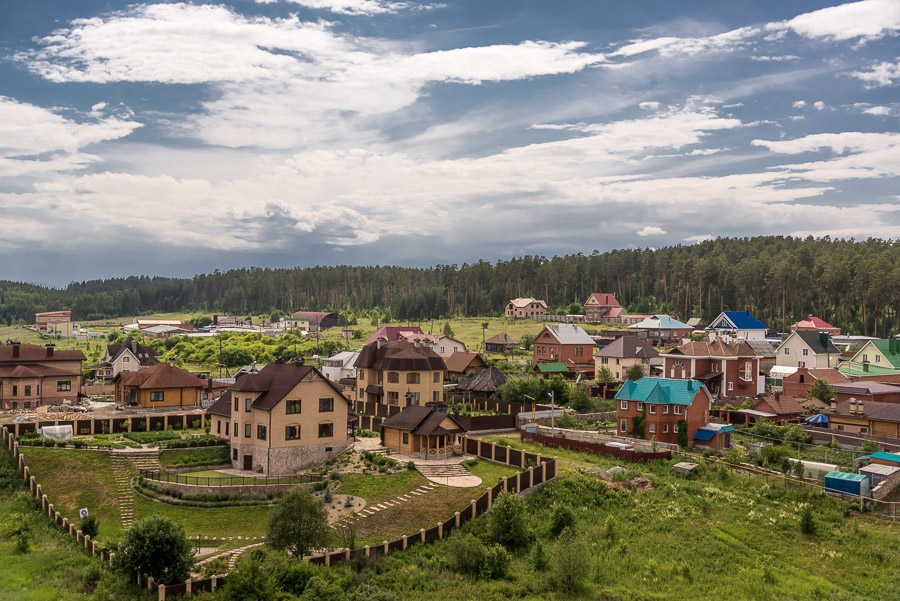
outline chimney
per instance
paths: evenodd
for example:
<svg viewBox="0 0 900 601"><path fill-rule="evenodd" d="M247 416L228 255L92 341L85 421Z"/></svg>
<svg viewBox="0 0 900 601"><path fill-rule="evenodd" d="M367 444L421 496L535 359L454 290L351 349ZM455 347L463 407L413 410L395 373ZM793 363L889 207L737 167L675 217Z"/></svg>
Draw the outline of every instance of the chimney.
<svg viewBox="0 0 900 601"><path fill-rule="evenodd" d="M774 395L776 403L777 402L779 402L781 393L778 391L776 391Z"/></svg>
<svg viewBox="0 0 900 601"><path fill-rule="evenodd" d="M18 358L20 350L19 345L18 343L12 345L12 357L14 358Z"/></svg>
<svg viewBox="0 0 900 601"><path fill-rule="evenodd" d="M828 344L829 336L828 334L824 332L820 332L819 335L820 344L822 345L826 352L827 353Z"/></svg>
<svg viewBox="0 0 900 601"><path fill-rule="evenodd" d="M833 397L830 403L830 408L832 411L836 411L837 400L834 398Z"/></svg>
<svg viewBox="0 0 900 601"><path fill-rule="evenodd" d="M54 357L54 345L52 344L48 344L47 343L46 348L47 357L50 358Z"/></svg>
<svg viewBox="0 0 900 601"><path fill-rule="evenodd" d="M693 390L693 380L689 379L687 385L688 390L691 391Z"/></svg>
<svg viewBox="0 0 900 601"><path fill-rule="evenodd" d="M864 413L864 401L862 400L857 400L857 411L860 415Z"/></svg>
<svg viewBox="0 0 900 601"><path fill-rule="evenodd" d="M855 398L851 398L849 401L849 413L854 414L856 413L856 404L857 402Z"/></svg>

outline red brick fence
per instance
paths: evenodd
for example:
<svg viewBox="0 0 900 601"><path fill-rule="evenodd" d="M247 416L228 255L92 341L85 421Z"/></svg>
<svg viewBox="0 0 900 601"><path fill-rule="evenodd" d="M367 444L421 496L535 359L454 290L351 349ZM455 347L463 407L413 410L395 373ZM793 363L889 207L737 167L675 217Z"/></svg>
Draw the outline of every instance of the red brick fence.
<svg viewBox="0 0 900 601"><path fill-rule="evenodd" d="M672 458L672 452L667 450L655 452L630 451L597 443L569 439L564 437L552 437L524 431L520 432L521 440L534 442L551 447L609 455L625 460L640 462L646 462L661 459L668 459Z"/></svg>
<svg viewBox="0 0 900 601"><path fill-rule="evenodd" d="M434 526L408 535L404 535L393 541L385 541L379 545L328 553L310 558L311 563L326 565L361 558L374 558L407 548L413 545L431 542L442 539L454 529L490 510L495 499L503 490L515 493L522 493L533 490L557 477L558 464L555 458L546 458L539 454L528 453L492 443L486 443L480 440L464 437L463 446L466 452L488 460L507 464L525 469L514 477L508 478L504 477L500 483L488 488L481 496L470 501L469 507L457 512L447 520L439 522Z"/></svg>

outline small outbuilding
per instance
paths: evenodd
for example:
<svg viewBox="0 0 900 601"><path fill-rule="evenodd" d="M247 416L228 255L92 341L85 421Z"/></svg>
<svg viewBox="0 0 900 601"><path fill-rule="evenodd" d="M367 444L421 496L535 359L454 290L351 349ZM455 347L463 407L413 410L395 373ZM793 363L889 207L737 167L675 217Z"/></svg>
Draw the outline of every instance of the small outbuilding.
<svg viewBox="0 0 900 601"><path fill-rule="evenodd" d="M405 408L399 413L382 422L383 443L386 448L412 454L420 454L425 458L441 458L453 454L463 453L461 436L467 431L451 415L434 407L412 405Z"/></svg>
<svg viewBox="0 0 900 601"><path fill-rule="evenodd" d="M852 496L854 497L867 496L871 487L871 482L869 476L862 474L855 474L836 471L833 471L826 474L824 480L826 493L841 496Z"/></svg>

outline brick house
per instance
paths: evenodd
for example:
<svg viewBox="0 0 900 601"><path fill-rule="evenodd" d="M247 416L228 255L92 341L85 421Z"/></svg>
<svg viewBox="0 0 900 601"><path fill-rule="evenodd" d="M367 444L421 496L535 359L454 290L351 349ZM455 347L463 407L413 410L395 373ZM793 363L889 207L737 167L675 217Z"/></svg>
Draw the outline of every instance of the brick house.
<svg viewBox="0 0 900 601"><path fill-rule="evenodd" d="M54 311L38 313L35 314L35 327L36 331L41 332L59 331L58 324L71 323L71 311L67 310L61 311Z"/></svg>
<svg viewBox="0 0 900 601"><path fill-rule="evenodd" d="M744 342L727 343L717 339L715 342L690 342L664 353L664 376L673 379L697 379L703 382L709 389L710 394L717 398L750 397L764 393L765 380L760 374L760 365L761 355Z"/></svg>
<svg viewBox="0 0 900 601"><path fill-rule="evenodd" d="M121 371L113 380L116 404L135 405L145 408L200 406L203 392L212 392L211 380L202 379L196 375L167 363L160 363L139 371Z"/></svg>
<svg viewBox="0 0 900 601"><path fill-rule="evenodd" d="M349 443L348 421L349 403L337 386L314 367L292 362L286 363L275 362L267 365L257 372L243 375L208 410L212 434L228 439L230 443L232 468L250 470L269 475L289 474L322 463L344 451Z"/></svg>
<svg viewBox="0 0 900 601"><path fill-rule="evenodd" d="M29 344L9 343L0 346L0 406L4 409L31 409L47 405L57 405L66 400L76 402L81 392L82 363L86 358L81 350L56 350L53 345L42 346Z"/></svg>
<svg viewBox="0 0 900 601"><path fill-rule="evenodd" d="M850 378L839 372L837 368L823 369L813 369L808 368L799 368L793 373L783 378L782 389L783 396L807 397L811 385L818 379L823 379L833 386L851 382Z"/></svg>
<svg viewBox="0 0 900 601"><path fill-rule="evenodd" d="M563 363L569 371L587 371L593 373L594 369L593 351L594 341L580 326L571 324L556 324L545 326L532 342L534 364L549 363Z"/></svg>
<svg viewBox="0 0 900 601"><path fill-rule="evenodd" d="M545 301L529 297L527 298L520 298L512 299L506 304L505 314L507 319L524 318L532 318L546 313L548 308L547 304Z"/></svg>
<svg viewBox="0 0 900 601"><path fill-rule="evenodd" d="M592 293L584 304L585 312L585 321L595 323L610 323L615 321L620 314L626 314L613 294L609 293Z"/></svg>
<svg viewBox="0 0 900 601"><path fill-rule="evenodd" d="M825 333L831 336L839 336L841 333L841 329L832 325L817 317L810 314L806 319L791 325L791 331L808 331L820 333Z"/></svg>
<svg viewBox="0 0 900 601"><path fill-rule="evenodd" d="M707 387L697 381L688 379L684 380L644 377L637 381L626 380L615 396L617 403L617 434L624 436L637 436L633 431L635 418L643 417L645 421L644 438L648 440L654 437L660 442L677 443L679 428L687 426L689 440L693 440L696 433L708 423L712 397Z"/></svg>
<svg viewBox="0 0 900 601"><path fill-rule="evenodd" d="M629 367L636 364L643 365L646 374L650 374L650 360L660 356L655 349L639 338L634 336L624 336L617 339L594 354L595 370L595 380L600 370L604 365L612 372L618 382L625 380L625 373Z"/></svg>
<svg viewBox="0 0 900 601"><path fill-rule="evenodd" d="M382 339L365 346L356 361L357 377L357 400L374 402L405 407L411 405L423 405L428 402L443 402L443 383L446 366L444 359L429 347L402 340L387 342Z"/></svg>

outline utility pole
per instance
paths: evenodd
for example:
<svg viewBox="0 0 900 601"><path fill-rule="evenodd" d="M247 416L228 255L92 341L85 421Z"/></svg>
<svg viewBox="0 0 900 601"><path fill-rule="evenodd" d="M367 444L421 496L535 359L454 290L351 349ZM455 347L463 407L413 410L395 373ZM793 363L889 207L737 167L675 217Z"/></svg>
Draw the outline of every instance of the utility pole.
<svg viewBox="0 0 900 601"><path fill-rule="evenodd" d="M551 410L551 430L555 430L554 420L555 412L554 395L554 391L550 390Z"/></svg>

